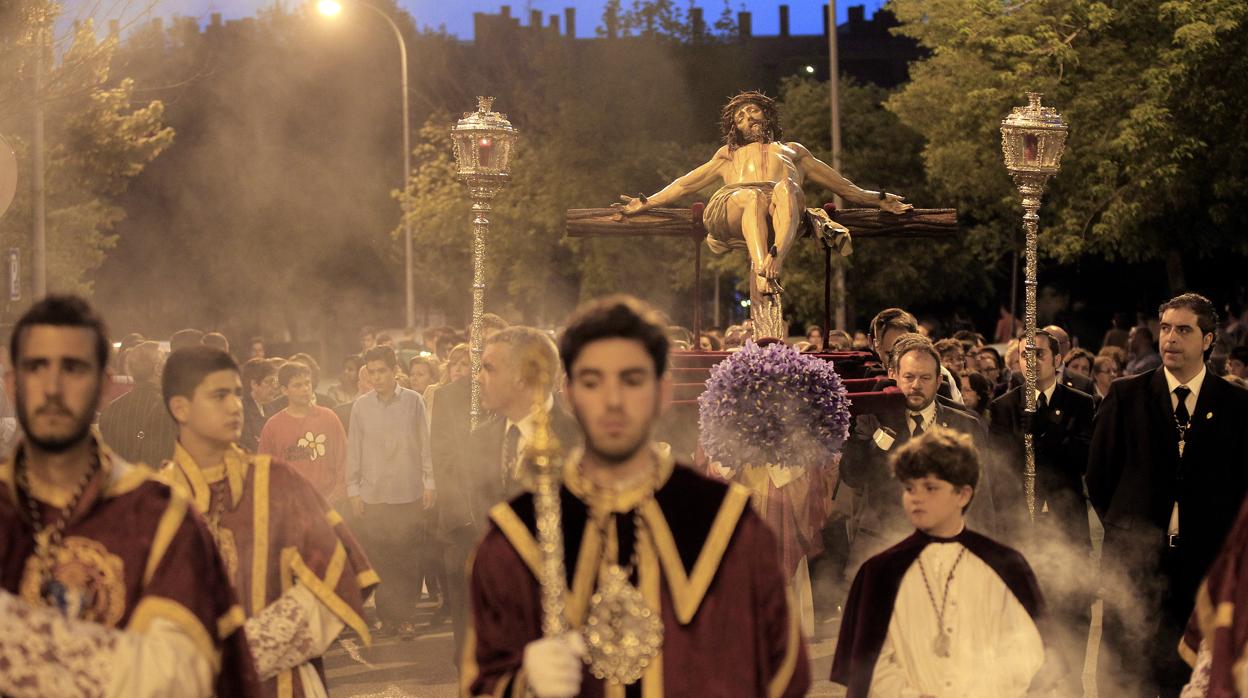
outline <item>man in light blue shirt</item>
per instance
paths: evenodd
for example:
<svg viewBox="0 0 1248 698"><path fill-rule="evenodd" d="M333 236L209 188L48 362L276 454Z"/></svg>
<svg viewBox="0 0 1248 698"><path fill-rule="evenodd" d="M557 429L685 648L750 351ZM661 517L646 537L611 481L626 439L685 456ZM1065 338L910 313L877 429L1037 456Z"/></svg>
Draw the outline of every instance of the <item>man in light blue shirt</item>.
<svg viewBox="0 0 1248 698"><path fill-rule="evenodd" d="M421 593L423 549L426 544L427 512L436 501L427 417L422 396L397 384L397 358L392 348L378 345L364 354L366 369L375 389L355 400L351 412L346 465L346 488L353 512L357 518L371 559L375 559L383 583L377 592L377 611L384 628L408 637L414 634L415 607Z"/></svg>

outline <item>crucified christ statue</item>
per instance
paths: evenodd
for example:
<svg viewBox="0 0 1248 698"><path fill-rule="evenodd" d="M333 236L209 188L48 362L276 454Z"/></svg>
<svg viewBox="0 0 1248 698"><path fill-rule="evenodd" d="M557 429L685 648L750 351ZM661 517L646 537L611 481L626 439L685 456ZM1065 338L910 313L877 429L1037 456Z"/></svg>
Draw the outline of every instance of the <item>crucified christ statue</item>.
<svg viewBox="0 0 1248 698"><path fill-rule="evenodd" d="M651 197L622 195L618 209L627 216L668 204L720 181L723 185L711 198L702 214L709 248L718 254L740 246L749 251L754 276L751 280L751 298L771 297L774 302L783 290L778 281L782 266L804 226L834 225L820 209L807 209L802 184L808 179L829 189L848 203L879 208L898 215L913 208L899 195L865 190L855 185L799 143L783 141L775 101L759 92L743 92L732 98L721 112L721 128L724 144L709 161L676 179Z"/></svg>

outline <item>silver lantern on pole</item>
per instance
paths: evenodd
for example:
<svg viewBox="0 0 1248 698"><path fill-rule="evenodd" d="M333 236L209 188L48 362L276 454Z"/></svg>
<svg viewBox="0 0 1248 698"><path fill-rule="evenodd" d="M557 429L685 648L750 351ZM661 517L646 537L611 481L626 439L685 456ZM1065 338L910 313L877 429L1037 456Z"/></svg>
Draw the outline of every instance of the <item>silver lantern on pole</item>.
<svg viewBox="0 0 1248 698"><path fill-rule="evenodd" d="M1037 247L1039 209L1049 178L1060 170L1060 160L1065 148L1068 126L1054 108L1041 106L1041 93L1028 92L1028 105L1014 108L1001 125L1003 155L1006 167L1020 192L1024 211L1023 224L1025 235L1025 328L1024 454L1025 494L1029 515L1034 519L1036 506L1035 487L1036 474L1034 444L1031 426L1037 408L1036 379Z"/></svg>
<svg viewBox="0 0 1248 698"><path fill-rule="evenodd" d="M478 111L465 114L451 130L459 178L468 185L473 204L473 295L470 348L471 366L471 425L475 429L481 418L479 375L484 341L482 321L484 310L485 275L485 250L492 199L510 179L510 163L518 133L504 114L492 111L494 97L478 97ZM542 566L539 581L542 588L543 634L549 637L565 633L564 598L566 592L558 476L559 448L551 432L543 398L535 401L537 423L533 440L525 450L524 461L534 472L532 484ZM521 360L521 366L543 366L542 359ZM549 385L549 376L540 376L531 382L536 385Z"/></svg>
<svg viewBox="0 0 1248 698"><path fill-rule="evenodd" d="M518 134L505 115L492 111L493 97L478 97L478 110L464 114L451 131L459 178L469 186L472 203L472 253L473 265L472 310L470 337L471 381L471 424L475 429L481 417L479 375L483 350L483 325L485 282L485 255L492 199L510 179L510 163Z"/></svg>

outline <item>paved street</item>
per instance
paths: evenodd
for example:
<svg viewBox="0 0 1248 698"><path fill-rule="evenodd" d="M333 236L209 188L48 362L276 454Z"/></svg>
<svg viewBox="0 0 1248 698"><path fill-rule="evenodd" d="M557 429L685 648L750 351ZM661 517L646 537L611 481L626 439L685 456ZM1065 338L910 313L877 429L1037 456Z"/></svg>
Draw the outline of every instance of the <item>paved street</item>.
<svg viewBox="0 0 1248 698"><path fill-rule="evenodd" d="M357 648L358 642L348 641L350 651L338 642L325 659L332 698L439 698L456 696L456 674L450 661L452 640L448 625L444 625L442 631L418 636L415 640L405 641L395 638L382 638L370 649ZM815 677L827 677L835 643L828 641L813 645L812 652L815 661L814 672ZM808 695L820 697L844 696L844 691L826 681L820 681Z"/></svg>
<svg viewBox="0 0 1248 698"><path fill-rule="evenodd" d="M432 630L427 626L428 610L419 629L425 632L409 642L393 637L378 639L372 648L362 648L357 640L350 639L337 643L325 657L331 698L449 698L457 695L455 670L451 663L452 641L449 623ZM835 643L832 639L812 644L813 674L816 680L808 697L823 698L843 696L845 691L825 680L829 672ZM1084 677L1086 696L1094 698L1094 690L1091 686L1091 668L1095 666L1095 647L1099 639L1099 603L1094 608L1092 633Z"/></svg>

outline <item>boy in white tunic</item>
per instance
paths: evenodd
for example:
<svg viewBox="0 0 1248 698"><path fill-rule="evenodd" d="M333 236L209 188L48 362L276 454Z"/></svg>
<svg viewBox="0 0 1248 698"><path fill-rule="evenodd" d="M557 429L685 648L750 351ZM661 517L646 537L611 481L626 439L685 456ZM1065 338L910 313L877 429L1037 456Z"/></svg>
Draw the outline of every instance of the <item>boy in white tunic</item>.
<svg viewBox="0 0 1248 698"><path fill-rule="evenodd" d="M867 561L858 572L848 598L830 680L848 686L847 698L1007 698L1029 694L1045 660L1045 646L1038 624L1045 604L1030 567L1020 553L965 528L964 517L979 480L979 462L970 436L937 426L902 446L892 457L894 475L903 485L903 507L916 532L898 544Z"/></svg>

